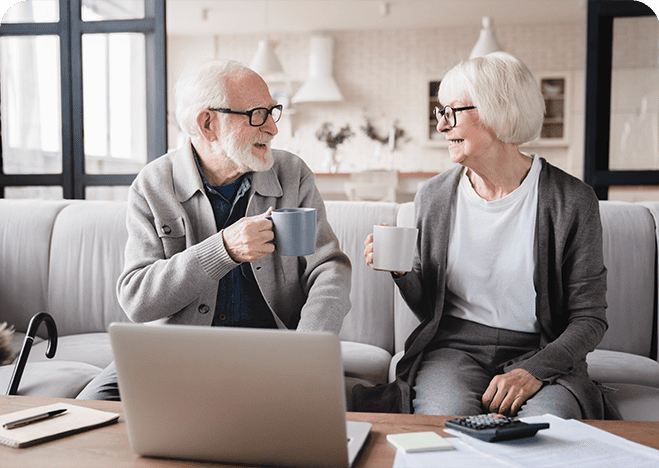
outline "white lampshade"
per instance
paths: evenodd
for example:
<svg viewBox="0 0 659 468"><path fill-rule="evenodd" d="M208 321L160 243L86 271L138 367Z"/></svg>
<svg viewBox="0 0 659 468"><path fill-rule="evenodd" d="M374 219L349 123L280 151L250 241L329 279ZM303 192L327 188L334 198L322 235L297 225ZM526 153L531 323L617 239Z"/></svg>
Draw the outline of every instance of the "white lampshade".
<svg viewBox="0 0 659 468"><path fill-rule="evenodd" d="M470 54L470 58L483 56L496 51L502 50L496 39L492 26L492 21L490 17L482 17L482 28L478 39Z"/></svg>
<svg viewBox="0 0 659 468"><path fill-rule="evenodd" d="M265 78L272 75L283 74L283 68L274 50L273 43L269 40L259 40L257 51L251 62L249 67L260 75Z"/></svg>
<svg viewBox="0 0 659 468"><path fill-rule="evenodd" d="M292 99L292 103L307 102L323 102L342 101L344 98L335 81L332 75L333 47L333 41L331 37L325 36L311 36L309 75L308 79Z"/></svg>

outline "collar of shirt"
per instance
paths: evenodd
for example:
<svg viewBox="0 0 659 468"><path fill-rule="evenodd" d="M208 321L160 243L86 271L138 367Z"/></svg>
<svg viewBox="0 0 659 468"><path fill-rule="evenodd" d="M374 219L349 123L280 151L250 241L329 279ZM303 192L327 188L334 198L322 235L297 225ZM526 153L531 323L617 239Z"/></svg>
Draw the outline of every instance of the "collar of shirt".
<svg viewBox="0 0 659 468"><path fill-rule="evenodd" d="M207 191L217 195L221 196L228 201L231 202L238 199L244 195L251 187L253 173L250 172L242 176L236 182L240 181L240 184L232 200L227 198L224 194L220 193L217 187L211 185L205 176L201 167L198 154L193 145L192 149L196 166L202 179L202 181Z"/></svg>

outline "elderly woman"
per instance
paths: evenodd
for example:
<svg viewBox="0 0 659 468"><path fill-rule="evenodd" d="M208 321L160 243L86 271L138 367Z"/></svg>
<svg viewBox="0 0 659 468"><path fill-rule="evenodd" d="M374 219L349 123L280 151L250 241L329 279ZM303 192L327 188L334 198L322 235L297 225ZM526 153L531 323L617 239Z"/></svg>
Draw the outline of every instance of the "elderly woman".
<svg viewBox="0 0 659 468"><path fill-rule="evenodd" d="M518 146L537 137L542 127L544 100L534 77L524 63L507 53L494 53L458 64L442 80L438 97L443 106L435 109L438 130L445 135L454 168L426 182L415 197L415 211L419 237L412 272L391 272L402 295L421 323L406 342L405 353L398 365L396 381L384 386L355 388L356 410L452 415L471 415L491 412L524 416L550 413L565 418L599 419L617 416L587 372L586 355L600 342L607 328L605 313L606 270L603 264L602 239L598 202L591 188L536 155L523 153ZM366 263L373 268L373 234L365 240Z"/></svg>

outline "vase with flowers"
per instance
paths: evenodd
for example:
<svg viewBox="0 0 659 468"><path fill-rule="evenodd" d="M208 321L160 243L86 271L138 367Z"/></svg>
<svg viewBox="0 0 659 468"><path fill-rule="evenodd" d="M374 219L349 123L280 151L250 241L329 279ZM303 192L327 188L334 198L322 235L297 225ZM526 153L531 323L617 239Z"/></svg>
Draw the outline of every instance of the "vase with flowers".
<svg viewBox="0 0 659 468"><path fill-rule="evenodd" d="M316 133L316 136L318 140L325 142L326 146L326 156L323 165L324 170L334 173L338 172L339 163L336 157L337 147L354 135L348 123L339 129L339 131L335 133L333 131L333 125L326 121Z"/></svg>
<svg viewBox="0 0 659 468"><path fill-rule="evenodd" d="M361 127L361 128L368 138L378 143L375 152L375 156L378 160L381 156L381 148L386 145L387 149L387 154L388 160L387 164L393 168L393 155L397 145L397 141L405 137L405 131L398 126L398 121L395 121L388 133L384 136L380 136L368 118L365 118L365 125Z"/></svg>

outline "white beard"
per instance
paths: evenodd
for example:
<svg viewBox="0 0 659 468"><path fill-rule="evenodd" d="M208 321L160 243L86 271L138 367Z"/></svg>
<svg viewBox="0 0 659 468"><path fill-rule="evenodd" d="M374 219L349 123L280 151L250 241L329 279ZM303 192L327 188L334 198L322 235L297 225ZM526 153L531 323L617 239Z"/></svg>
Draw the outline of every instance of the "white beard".
<svg viewBox="0 0 659 468"><path fill-rule="evenodd" d="M222 153L228 157L238 168L242 172L260 172L269 170L272 166L274 162L269 142L265 143L267 150L264 155L264 160L259 159L258 157L252 154L252 147L259 139L251 140L247 146L242 148L237 145L235 132L231 132L220 141L215 141L211 144L214 154Z"/></svg>

